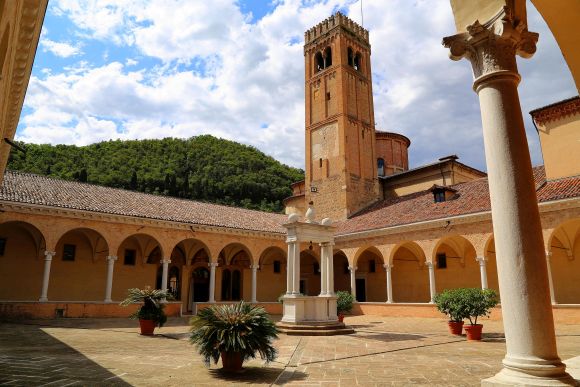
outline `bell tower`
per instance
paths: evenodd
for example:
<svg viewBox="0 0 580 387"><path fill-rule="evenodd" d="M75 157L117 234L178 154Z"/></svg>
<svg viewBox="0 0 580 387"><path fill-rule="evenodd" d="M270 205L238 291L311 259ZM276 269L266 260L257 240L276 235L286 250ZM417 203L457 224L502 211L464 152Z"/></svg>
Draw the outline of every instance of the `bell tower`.
<svg viewBox="0 0 580 387"><path fill-rule="evenodd" d="M319 218L329 217L335 220L342 220L379 199L379 190L375 150L375 129L370 58L369 32L339 12L332 16L305 32L305 90L306 112L305 128L306 158L305 195L306 203L312 201Z"/></svg>

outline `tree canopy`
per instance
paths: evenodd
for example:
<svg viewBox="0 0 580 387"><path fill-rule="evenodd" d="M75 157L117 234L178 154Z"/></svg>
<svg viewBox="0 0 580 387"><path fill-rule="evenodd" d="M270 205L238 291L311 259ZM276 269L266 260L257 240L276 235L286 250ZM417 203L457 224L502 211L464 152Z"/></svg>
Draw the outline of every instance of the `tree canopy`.
<svg viewBox="0 0 580 387"><path fill-rule="evenodd" d="M304 178L304 171L283 164L253 147L207 135L203 135L187 139L167 138L160 140L112 140L80 147L72 145L19 144L27 150L25 154L13 148L8 165L9 169L89 183L155 194L172 196L274 212L283 211L282 199L291 195L290 184Z"/></svg>

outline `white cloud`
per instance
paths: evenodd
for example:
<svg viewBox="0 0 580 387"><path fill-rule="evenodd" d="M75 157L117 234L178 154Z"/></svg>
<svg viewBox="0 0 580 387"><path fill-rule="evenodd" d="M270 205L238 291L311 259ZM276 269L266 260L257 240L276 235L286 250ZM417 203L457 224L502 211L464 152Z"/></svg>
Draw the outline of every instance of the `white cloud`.
<svg viewBox="0 0 580 387"><path fill-rule="evenodd" d="M49 39L43 36L40 42L44 52L50 52L55 55L59 57L66 58L77 55L81 54L81 50L79 45L73 45L68 43L62 42L57 42Z"/></svg>
<svg viewBox="0 0 580 387"><path fill-rule="evenodd" d="M165 1L58 0L51 9L55 13L69 17L79 29L75 34L138 51L139 64L145 63L140 58L152 57L161 60L161 65L135 71L136 60L127 58L98 67L86 62L32 78L25 103L31 113L24 116L18 138L25 141L82 144L114 138L137 138L186 137L206 133L251 144L286 163L301 167L304 161L304 59L302 45L290 43L302 39L304 31L327 17L338 7L348 7L354 21L360 21L360 4L347 0L307 1L279 0L271 13L253 24L233 0L216 0L211 2L176 0L169 7ZM365 25L370 31L375 115L378 128L399 132L411 138L411 164L418 165L451 153L458 153L464 162L483 169L484 161L479 106L476 94L471 90L472 76L468 61L451 62L440 38L455 33L449 2L441 1L376 0L364 2ZM542 34L538 52L533 59L519 62L523 80L520 90L524 112L573 94L575 89L559 52L540 17L530 9L530 29ZM528 121L529 134L536 163L540 161L535 133ZM179 64L200 64L192 72Z"/></svg>

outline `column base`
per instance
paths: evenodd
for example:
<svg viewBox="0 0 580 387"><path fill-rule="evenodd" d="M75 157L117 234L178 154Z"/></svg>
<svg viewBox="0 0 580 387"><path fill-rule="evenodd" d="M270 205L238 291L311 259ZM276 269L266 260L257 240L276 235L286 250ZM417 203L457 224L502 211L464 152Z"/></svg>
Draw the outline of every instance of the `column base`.
<svg viewBox="0 0 580 387"><path fill-rule="evenodd" d="M568 374L564 371L560 374L548 376L540 376L538 375L548 370L541 370L535 371L536 375L516 371L508 368L504 368L498 373L492 377L481 381L481 386L489 387L496 386L576 386L580 386L580 382Z"/></svg>
<svg viewBox="0 0 580 387"><path fill-rule="evenodd" d="M112 299L106 299L105 298L104 303L112 303Z"/></svg>
<svg viewBox="0 0 580 387"><path fill-rule="evenodd" d="M41 297L40 299L39 297L39 302L47 302L48 300L48 298L46 297Z"/></svg>

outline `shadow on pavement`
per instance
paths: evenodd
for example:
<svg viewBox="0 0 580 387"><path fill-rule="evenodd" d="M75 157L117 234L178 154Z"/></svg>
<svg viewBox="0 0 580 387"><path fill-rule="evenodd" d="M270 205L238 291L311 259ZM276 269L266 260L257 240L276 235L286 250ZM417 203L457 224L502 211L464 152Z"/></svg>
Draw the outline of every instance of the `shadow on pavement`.
<svg viewBox="0 0 580 387"><path fill-rule="evenodd" d="M285 376L283 374L288 371L281 369L262 367L253 367L244 367L243 371L239 373L226 372L221 369L212 369L209 371L212 377L225 381L234 382L237 384L261 384L266 383L270 385L274 384L278 385L280 380ZM296 371L291 373L291 381L302 380L308 376L304 373Z"/></svg>
<svg viewBox="0 0 580 387"><path fill-rule="evenodd" d="M0 355L0 384L35 386L50 384L51 386L84 385L130 386L116 375L67 345L43 331L41 326L3 323L0 326L0 347L2 351Z"/></svg>

